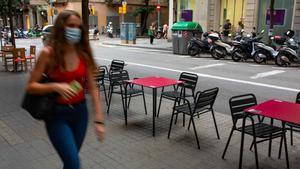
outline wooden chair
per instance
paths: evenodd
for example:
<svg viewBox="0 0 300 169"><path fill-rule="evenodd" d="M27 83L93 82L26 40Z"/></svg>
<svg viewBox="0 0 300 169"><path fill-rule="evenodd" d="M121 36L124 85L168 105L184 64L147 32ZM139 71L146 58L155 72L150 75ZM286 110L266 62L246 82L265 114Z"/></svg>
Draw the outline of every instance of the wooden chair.
<svg viewBox="0 0 300 169"><path fill-rule="evenodd" d="M25 54L25 48L15 48L13 51L13 67L15 72L18 71L18 66L21 66L21 71L23 71L23 66L25 67L25 71L27 71L27 66Z"/></svg>
<svg viewBox="0 0 300 169"><path fill-rule="evenodd" d="M32 45L30 47L30 53L27 57L26 55L26 62L30 64L30 68L32 69L33 68L33 64L37 63L36 62L36 46Z"/></svg>
<svg viewBox="0 0 300 169"><path fill-rule="evenodd" d="M1 50L1 54L2 60L4 63L5 70L8 71L8 63L14 63L12 62L13 58L13 54L14 46L3 46Z"/></svg>

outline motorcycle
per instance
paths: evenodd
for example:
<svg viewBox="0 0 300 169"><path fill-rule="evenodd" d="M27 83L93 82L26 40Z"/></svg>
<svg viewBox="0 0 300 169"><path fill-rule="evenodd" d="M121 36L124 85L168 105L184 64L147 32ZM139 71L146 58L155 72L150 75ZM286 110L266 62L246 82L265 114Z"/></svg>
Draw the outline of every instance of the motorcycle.
<svg viewBox="0 0 300 169"><path fill-rule="evenodd" d="M208 35L213 32L207 32L203 34L203 39L197 38L198 37L193 37L188 43L187 47L188 51L188 54L191 56L195 56L203 52L204 53L209 53L210 51L211 46L209 42L208 41Z"/></svg>
<svg viewBox="0 0 300 169"><path fill-rule="evenodd" d="M254 44L258 42L263 38L261 37L256 36L254 37L249 34L248 33L246 37L242 37L240 41L240 44L237 44L234 49L231 56L233 61L238 62L242 60L245 61L249 58L253 58L253 57L255 53L255 46Z"/></svg>
<svg viewBox="0 0 300 169"><path fill-rule="evenodd" d="M217 33L213 33L209 35L208 34L210 45L211 43L211 49L210 47L211 54L213 58L218 60L227 56L232 55L230 54L234 51L234 47L239 44L241 43L235 39L233 41L229 42L222 41L219 34Z"/></svg>
<svg viewBox="0 0 300 169"><path fill-rule="evenodd" d="M27 36L23 30L22 28L18 29L14 32L16 38L27 38Z"/></svg>
<svg viewBox="0 0 300 169"><path fill-rule="evenodd" d="M294 63L299 63L300 61L300 52L299 48L300 42L296 42L293 37L294 36L294 32L292 36L288 36L288 35L290 31L289 31L284 35L287 35L287 38L284 45L282 47L275 59L275 64L279 66L287 66L291 64L291 62Z"/></svg>

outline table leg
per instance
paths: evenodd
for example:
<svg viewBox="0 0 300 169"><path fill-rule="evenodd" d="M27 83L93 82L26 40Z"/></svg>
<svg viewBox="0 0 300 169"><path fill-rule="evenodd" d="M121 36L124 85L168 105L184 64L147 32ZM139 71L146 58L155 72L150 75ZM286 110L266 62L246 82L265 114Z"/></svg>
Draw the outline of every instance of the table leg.
<svg viewBox="0 0 300 169"><path fill-rule="evenodd" d="M240 152L240 156L239 159L240 157L239 162L239 169L242 169L242 163L243 155L244 141L244 135L245 127L246 119L246 115L243 119L242 127L241 140Z"/></svg>
<svg viewBox="0 0 300 169"><path fill-rule="evenodd" d="M156 107L157 101L157 89L155 88L153 88L153 137L155 137L155 123L156 111L157 105Z"/></svg>
<svg viewBox="0 0 300 169"><path fill-rule="evenodd" d="M125 86L125 97L124 101L125 99L124 109L125 123L126 127L127 125L127 83Z"/></svg>
<svg viewBox="0 0 300 169"><path fill-rule="evenodd" d="M288 152L287 148L286 133L285 122L282 122L282 126L283 136L284 145L285 149L286 161L287 169L289 169L289 163Z"/></svg>

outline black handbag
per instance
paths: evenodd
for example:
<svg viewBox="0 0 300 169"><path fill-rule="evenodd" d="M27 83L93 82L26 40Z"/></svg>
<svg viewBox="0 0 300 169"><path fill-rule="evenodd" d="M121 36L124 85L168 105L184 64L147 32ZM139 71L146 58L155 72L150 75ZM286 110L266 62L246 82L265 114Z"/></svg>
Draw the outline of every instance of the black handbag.
<svg viewBox="0 0 300 169"><path fill-rule="evenodd" d="M43 120L51 115L53 112L55 104L55 99L57 95L56 93L44 94L45 95L31 94L27 92L25 94L21 105L23 109L24 109L28 112L29 112L32 117L38 120ZM47 83L51 82L47 75L43 74L42 78L40 82L41 83Z"/></svg>

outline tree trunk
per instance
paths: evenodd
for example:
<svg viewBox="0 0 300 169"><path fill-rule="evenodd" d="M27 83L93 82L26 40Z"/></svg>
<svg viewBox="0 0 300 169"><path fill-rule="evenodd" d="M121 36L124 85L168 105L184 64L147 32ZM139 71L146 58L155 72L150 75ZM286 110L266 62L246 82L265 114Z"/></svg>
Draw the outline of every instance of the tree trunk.
<svg viewBox="0 0 300 169"><path fill-rule="evenodd" d="M149 14L146 10L145 12L141 13L141 35L144 35L145 31L147 28L147 21ZM145 0L145 8L147 8L148 10L149 6L149 0Z"/></svg>
<svg viewBox="0 0 300 169"><path fill-rule="evenodd" d="M16 47L15 43L14 32L13 28L13 24L12 9L11 11L12 5L10 0L8 2L8 7L9 11L8 12L10 25L11 37L12 44L15 48Z"/></svg>
<svg viewBox="0 0 300 169"><path fill-rule="evenodd" d="M89 0L82 0L82 19L84 28L87 30L87 34L88 34L89 26L89 14L88 10L89 10L88 8Z"/></svg>

